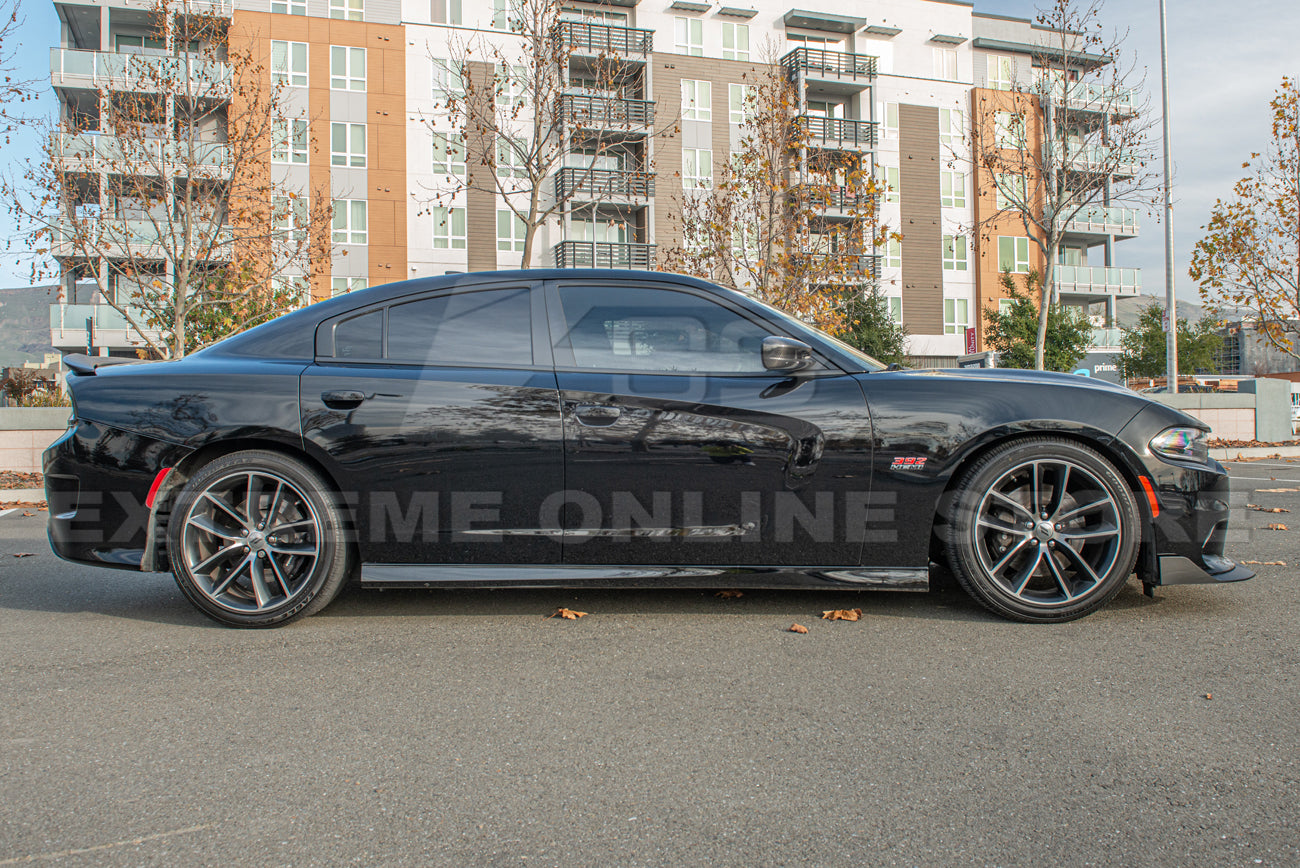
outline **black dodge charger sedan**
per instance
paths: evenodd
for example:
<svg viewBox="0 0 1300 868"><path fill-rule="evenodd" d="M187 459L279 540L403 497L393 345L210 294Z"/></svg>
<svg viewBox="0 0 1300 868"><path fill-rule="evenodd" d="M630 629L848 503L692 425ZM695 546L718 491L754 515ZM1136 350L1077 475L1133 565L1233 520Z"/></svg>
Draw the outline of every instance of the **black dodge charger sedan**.
<svg viewBox="0 0 1300 868"><path fill-rule="evenodd" d="M966 590L992 612L1023 621L1065 621L1102 607L1135 572L1145 586L1246 580L1254 574L1224 556L1229 478L1206 450L1208 431L1198 420L1125 389L1075 376L1004 370L894 370L742 294L683 276L611 270L533 270L438 277L382 286L321 302L176 361L134 364L70 356L71 425L44 455L51 546L59 556L78 563L173 573L181 590L204 614L233 627L271 627L321 610L350 579L367 586L821 587L925 590L933 563L947 563Z"/></svg>

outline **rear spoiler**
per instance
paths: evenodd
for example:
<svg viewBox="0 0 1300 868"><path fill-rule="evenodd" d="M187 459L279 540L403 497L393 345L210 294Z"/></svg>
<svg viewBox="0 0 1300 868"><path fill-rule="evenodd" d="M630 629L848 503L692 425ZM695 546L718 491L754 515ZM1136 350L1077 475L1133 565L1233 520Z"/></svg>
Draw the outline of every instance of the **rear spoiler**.
<svg viewBox="0 0 1300 868"><path fill-rule="evenodd" d="M144 360L117 357L97 356L90 356L83 354L72 354L63 357L62 362L74 373L80 375L94 375L99 367L114 365L139 363Z"/></svg>

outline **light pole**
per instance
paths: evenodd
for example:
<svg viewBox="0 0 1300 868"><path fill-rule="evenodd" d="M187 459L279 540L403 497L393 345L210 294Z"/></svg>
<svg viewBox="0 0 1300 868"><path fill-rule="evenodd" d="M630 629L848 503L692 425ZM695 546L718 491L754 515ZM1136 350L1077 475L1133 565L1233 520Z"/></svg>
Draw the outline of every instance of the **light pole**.
<svg viewBox="0 0 1300 868"><path fill-rule="evenodd" d="M1177 322L1174 273L1174 248L1172 218L1172 176L1170 135L1166 0L1159 1L1161 48L1162 124L1163 128L1164 192L1165 264L1167 330L1166 375L1167 387L1177 393L1178 366L1177 361Z"/></svg>

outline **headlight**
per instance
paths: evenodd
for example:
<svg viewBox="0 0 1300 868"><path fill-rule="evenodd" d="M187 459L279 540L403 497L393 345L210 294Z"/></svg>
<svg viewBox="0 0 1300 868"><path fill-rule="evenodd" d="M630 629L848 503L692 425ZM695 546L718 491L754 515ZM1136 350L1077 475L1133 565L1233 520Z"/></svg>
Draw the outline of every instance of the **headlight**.
<svg viewBox="0 0 1300 868"><path fill-rule="evenodd" d="M1151 451L1158 456L1201 463L1208 463L1208 432L1200 429L1185 427L1176 427L1167 429L1154 437L1149 444Z"/></svg>

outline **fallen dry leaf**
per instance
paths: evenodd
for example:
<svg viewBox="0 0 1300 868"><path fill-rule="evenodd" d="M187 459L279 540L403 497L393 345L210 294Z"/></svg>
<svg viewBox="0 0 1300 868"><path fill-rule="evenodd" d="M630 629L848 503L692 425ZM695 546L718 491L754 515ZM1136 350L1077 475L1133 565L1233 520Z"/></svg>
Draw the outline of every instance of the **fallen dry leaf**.
<svg viewBox="0 0 1300 868"><path fill-rule="evenodd" d="M736 599L743 596L743 592L735 589L727 589L716 592L714 596L723 599Z"/></svg>
<svg viewBox="0 0 1300 868"><path fill-rule="evenodd" d="M808 634L808 628L804 626L794 622L788 631L791 632L801 634Z"/></svg>
<svg viewBox="0 0 1300 868"><path fill-rule="evenodd" d="M1241 564L1248 565L1259 565L1262 563L1257 560L1245 560L1240 562Z"/></svg>
<svg viewBox="0 0 1300 868"><path fill-rule="evenodd" d="M561 607L550 617L559 617L564 619L575 620L586 616L589 613L579 611L571 610L567 608Z"/></svg>
<svg viewBox="0 0 1300 868"><path fill-rule="evenodd" d="M35 513L27 511L26 510L23 514L24 517L32 517L36 514Z"/></svg>
<svg viewBox="0 0 1300 868"><path fill-rule="evenodd" d="M18 558L23 558L35 556L35 553L27 552L17 552L19 553L14 553L13 557Z"/></svg>
<svg viewBox="0 0 1300 868"><path fill-rule="evenodd" d="M859 607L852 609L844 609L824 611L822 617L823 620L834 620L857 621L861 618L862 611Z"/></svg>
<svg viewBox="0 0 1300 868"><path fill-rule="evenodd" d="M1263 565L1287 566L1287 562L1283 561L1268 561L1263 563Z"/></svg>
<svg viewBox="0 0 1300 868"><path fill-rule="evenodd" d="M1206 700L1210 700L1212 699L1212 695L1211 693L1207 693L1203 695Z"/></svg>
<svg viewBox="0 0 1300 868"><path fill-rule="evenodd" d="M1271 523L1267 525L1267 529L1272 530L1288 530L1287 525L1278 523Z"/></svg>
<svg viewBox="0 0 1300 868"><path fill-rule="evenodd" d="M1248 504L1248 507L1257 511L1268 513L1290 513L1289 509L1274 507L1263 507Z"/></svg>

